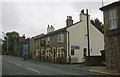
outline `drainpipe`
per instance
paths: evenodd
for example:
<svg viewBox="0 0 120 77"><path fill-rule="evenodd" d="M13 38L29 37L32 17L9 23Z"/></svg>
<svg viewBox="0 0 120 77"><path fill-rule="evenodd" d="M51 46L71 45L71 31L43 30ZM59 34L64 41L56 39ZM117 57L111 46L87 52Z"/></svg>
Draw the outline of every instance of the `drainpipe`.
<svg viewBox="0 0 120 77"><path fill-rule="evenodd" d="M70 57L70 49L69 46L70 48L69 39L69 31L68 33L68 54Z"/></svg>
<svg viewBox="0 0 120 77"><path fill-rule="evenodd" d="M68 45L67 43L68 47L68 59L70 55L70 48L69 37L69 32L67 30L68 36Z"/></svg>

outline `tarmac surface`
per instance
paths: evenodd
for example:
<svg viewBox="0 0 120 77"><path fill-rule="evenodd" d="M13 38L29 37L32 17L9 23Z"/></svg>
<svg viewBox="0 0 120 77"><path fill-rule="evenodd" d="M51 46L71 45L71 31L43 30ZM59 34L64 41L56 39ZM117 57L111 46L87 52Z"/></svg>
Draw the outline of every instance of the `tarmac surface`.
<svg viewBox="0 0 120 77"><path fill-rule="evenodd" d="M51 67L54 66L61 68L64 68L76 70L78 71L78 70L82 72L88 72L95 73L99 73L105 75L120 75L120 74L117 73L117 70L109 70L105 68L107 67L103 66L86 66L83 64L57 64L50 62L41 62L37 60L26 60L32 63L46 64L49 64Z"/></svg>
<svg viewBox="0 0 120 77"><path fill-rule="evenodd" d="M56 64L49 62L45 62L30 60L25 60L22 58L10 56L1 56L3 57L2 60L2 75L106 75L104 74L91 72L85 71L81 71L74 69L73 68L77 66L79 65L71 65L71 63L69 67L69 64Z"/></svg>

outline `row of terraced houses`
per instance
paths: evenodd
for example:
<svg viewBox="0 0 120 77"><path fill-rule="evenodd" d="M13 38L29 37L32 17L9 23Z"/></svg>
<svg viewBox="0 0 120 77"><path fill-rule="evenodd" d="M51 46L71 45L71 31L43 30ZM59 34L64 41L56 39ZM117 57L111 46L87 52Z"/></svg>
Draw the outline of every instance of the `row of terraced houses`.
<svg viewBox="0 0 120 77"><path fill-rule="evenodd" d="M47 30L47 34L41 34L31 38L29 42L30 46L30 54L31 54L33 59L35 59L37 58L41 60L42 61L60 62L65 63L71 62L72 63L83 63L85 59L85 55L86 57L88 54L88 41L87 36L88 38L87 29L87 14L84 13L84 11L81 11L80 16L80 21L75 23L73 23L73 21L72 16L67 16L66 25L66 27L57 30L56 31L52 25L48 25ZM90 55L92 56L96 56L101 55L100 52L102 50L104 50L104 37L102 33L95 27L90 23L90 14L88 18L89 20L89 31L90 39Z"/></svg>
<svg viewBox="0 0 120 77"><path fill-rule="evenodd" d="M71 63L83 63L85 59L85 56L88 56L88 45L87 22L87 14L84 13L82 10L79 16L79 22L73 23L72 17L71 16L67 16L66 25L66 27L56 30L54 30L54 27L49 25L48 26L47 30L47 34L40 34L36 36L31 38L25 42L25 39L24 37L20 38L23 39L24 39L24 41L22 40L21 41L19 45L14 45L17 46L15 51L16 55L22 55L21 48L22 50L22 44L29 44L29 57L30 55L33 59L37 59L43 61L47 61L56 62L60 61L63 63L67 63L71 61ZM120 12L120 1L118 1L102 7L101 6L100 10L103 11L104 19L104 35L96 28L90 23L90 14L88 18L89 24L89 28L90 52L90 56L96 56L100 55L100 51L105 49L106 59L106 65L108 69L117 69L120 74L120 60L119 62L120 56Z"/></svg>

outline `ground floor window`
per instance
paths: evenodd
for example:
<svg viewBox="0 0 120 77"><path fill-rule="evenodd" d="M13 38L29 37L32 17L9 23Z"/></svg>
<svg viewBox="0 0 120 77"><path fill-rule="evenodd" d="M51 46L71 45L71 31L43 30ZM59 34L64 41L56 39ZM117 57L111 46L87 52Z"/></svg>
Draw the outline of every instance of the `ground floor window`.
<svg viewBox="0 0 120 77"><path fill-rule="evenodd" d="M72 48L71 53L71 55L74 55L74 50Z"/></svg>
<svg viewBox="0 0 120 77"><path fill-rule="evenodd" d="M84 48L83 51L84 51L83 56L86 57L87 53L87 48Z"/></svg>

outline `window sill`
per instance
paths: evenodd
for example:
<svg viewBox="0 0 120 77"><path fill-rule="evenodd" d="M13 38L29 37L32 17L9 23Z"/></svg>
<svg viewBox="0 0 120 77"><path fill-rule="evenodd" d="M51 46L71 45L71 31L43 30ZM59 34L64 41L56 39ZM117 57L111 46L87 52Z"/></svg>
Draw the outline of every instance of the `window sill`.
<svg viewBox="0 0 120 77"><path fill-rule="evenodd" d="M64 44L64 42L58 42L58 44Z"/></svg>
<svg viewBox="0 0 120 77"><path fill-rule="evenodd" d="M108 36L111 36L120 34L120 29L117 28L117 29L108 30L107 33Z"/></svg>
<svg viewBox="0 0 120 77"><path fill-rule="evenodd" d="M48 46L50 46L50 44L45 45Z"/></svg>

